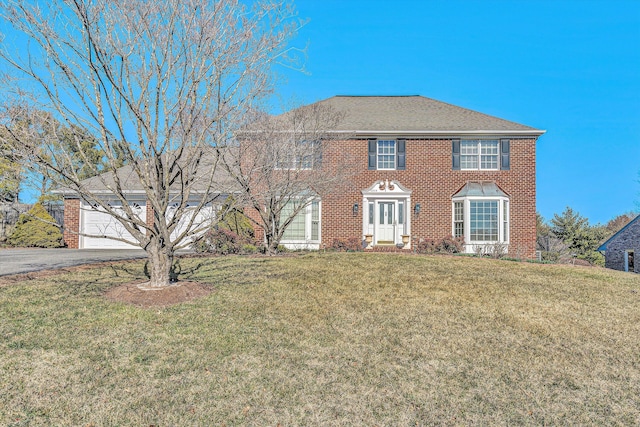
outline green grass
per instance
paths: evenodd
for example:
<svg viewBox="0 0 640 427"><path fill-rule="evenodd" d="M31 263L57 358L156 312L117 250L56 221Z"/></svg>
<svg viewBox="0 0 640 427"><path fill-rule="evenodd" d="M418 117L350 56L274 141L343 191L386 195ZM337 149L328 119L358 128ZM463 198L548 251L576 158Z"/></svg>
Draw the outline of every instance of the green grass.
<svg viewBox="0 0 640 427"><path fill-rule="evenodd" d="M636 425L640 423L640 276L599 269L531 264L458 257L347 253L314 253L292 257L270 258L233 257L183 260L183 269L194 268L187 278L208 283L215 289L208 297L168 308L144 309L108 301L102 296L109 287L139 279L140 263L65 273L0 288L0 425L255 425L510 425L603 424Z"/></svg>

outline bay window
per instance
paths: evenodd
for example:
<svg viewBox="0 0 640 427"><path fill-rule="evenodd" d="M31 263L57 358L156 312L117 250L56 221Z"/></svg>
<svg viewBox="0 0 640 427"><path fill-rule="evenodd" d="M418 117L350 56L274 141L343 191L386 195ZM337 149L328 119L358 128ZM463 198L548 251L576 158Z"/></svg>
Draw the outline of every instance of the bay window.
<svg viewBox="0 0 640 427"><path fill-rule="evenodd" d="M312 201L295 215L284 231L281 241L284 244L289 243L320 242L320 200ZM280 213L281 223L285 221L292 215L296 208L296 203L292 202L286 204Z"/></svg>
<svg viewBox="0 0 640 427"><path fill-rule="evenodd" d="M463 238L468 251L472 250L474 246L499 243L509 243L510 223L509 198L494 182L468 182L452 199L452 236Z"/></svg>

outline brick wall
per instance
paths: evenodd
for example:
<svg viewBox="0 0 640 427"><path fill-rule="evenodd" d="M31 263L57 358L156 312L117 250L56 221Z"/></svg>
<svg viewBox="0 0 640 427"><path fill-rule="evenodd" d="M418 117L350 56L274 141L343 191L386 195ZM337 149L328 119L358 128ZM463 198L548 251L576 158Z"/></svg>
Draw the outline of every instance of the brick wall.
<svg viewBox="0 0 640 427"><path fill-rule="evenodd" d="M154 210L152 205L149 200L146 200L146 223L149 227L153 227L155 219L154 216Z"/></svg>
<svg viewBox="0 0 640 427"><path fill-rule="evenodd" d="M80 217L80 199L64 199L64 222L63 235L64 243L68 248L73 249L79 248Z"/></svg>
<svg viewBox="0 0 640 427"><path fill-rule="evenodd" d="M362 237L362 205L357 215L351 211L355 203L362 204L362 191L378 180L395 180L412 192L411 199L413 205L421 203L421 213L415 216L412 207L406 211L411 214L412 237L441 239L451 234L452 224L451 197L468 181L494 181L510 198L510 254L531 258L535 255L536 223L535 138L524 139L511 139L510 155L511 169L496 171L468 171L452 169L452 144L450 139L415 139L406 141L406 171L387 171L367 170L368 148L366 139L332 142L340 144L343 151L352 153L357 163L361 165L362 171L352 178L350 189L335 193L323 199L322 214L322 239L324 244L329 244L335 238ZM327 155L323 161L340 161Z"/></svg>

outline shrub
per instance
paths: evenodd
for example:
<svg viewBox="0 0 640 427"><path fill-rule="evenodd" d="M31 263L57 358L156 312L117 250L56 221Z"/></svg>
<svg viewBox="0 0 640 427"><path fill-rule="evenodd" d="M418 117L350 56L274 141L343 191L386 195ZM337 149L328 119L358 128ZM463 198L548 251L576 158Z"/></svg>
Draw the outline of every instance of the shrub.
<svg viewBox="0 0 640 427"><path fill-rule="evenodd" d="M450 254L463 252L464 244L464 239L461 237L455 238L452 236L447 236L438 243L436 247L437 252L442 253L446 253Z"/></svg>
<svg viewBox="0 0 640 427"><path fill-rule="evenodd" d="M335 238L329 248L338 251L361 251L363 248L362 240L357 237L352 237L350 238Z"/></svg>
<svg viewBox="0 0 640 427"><path fill-rule="evenodd" d="M498 259L505 257L507 254L507 246L503 243L497 242L495 243L487 246L485 250L485 253L489 256L493 258Z"/></svg>
<svg viewBox="0 0 640 427"><path fill-rule="evenodd" d="M36 203L27 213L21 214L15 227L9 238L9 242L15 246L50 248L57 248L62 246L62 242L63 236L53 217L47 213L46 209L40 203Z"/></svg>
<svg viewBox="0 0 640 427"><path fill-rule="evenodd" d="M241 253L244 254L253 254L258 253L259 249L256 245L247 243L241 245Z"/></svg>
<svg viewBox="0 0 640 427"><path fill-rule="evenodd" d="M241 238L247 241L251 241L255 238L254 229L250 220L240 209L233 207L235 200L231 197L229 197L222 206L218 214L220 219L217 225L217 229L223 229L231 231L238 235Z"/></svg>
<svg viewBox="0 0 640 427"><path fill-rule="evenodd" d="M547 262L556 263L560 261L560 254L559 252L547 251L542 251L541 254L541 260L545 262Z"/></svg>
<svg viewBox="0 0 640 427"><path fill-rule="evenodd" d="M419 254L434 254L436 251L436 244L435 240L431 239L420 239L415 248L415 252Z"/></svg>
<svg viewBox="0 0 640 427"><path fill-rule="evenodd" d="M248 244L253 246L253 242L246 239L240 236L236 233L227 229L221 228L213 228L205 233L199 240L192 245L193 249L197 252L202 253L214 253L222 255L235 254L242 253L243 248Z"/></svg>

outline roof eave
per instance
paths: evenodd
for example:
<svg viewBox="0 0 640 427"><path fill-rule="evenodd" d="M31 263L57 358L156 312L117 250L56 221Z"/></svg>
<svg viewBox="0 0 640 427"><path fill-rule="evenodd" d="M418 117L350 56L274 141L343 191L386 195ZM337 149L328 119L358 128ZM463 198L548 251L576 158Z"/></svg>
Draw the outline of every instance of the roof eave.
<svg viewBox="0 0 640 427"><path fill-rule="evenodd" d="M507 136L524 137L522 136L538 137L547 132L544 130L530 129L532 130L349 130L331 131L331 133L342 134L348 134L356 136L371 136L384 135L407 136L448 136L452 137L459 136Z"/></svg>

